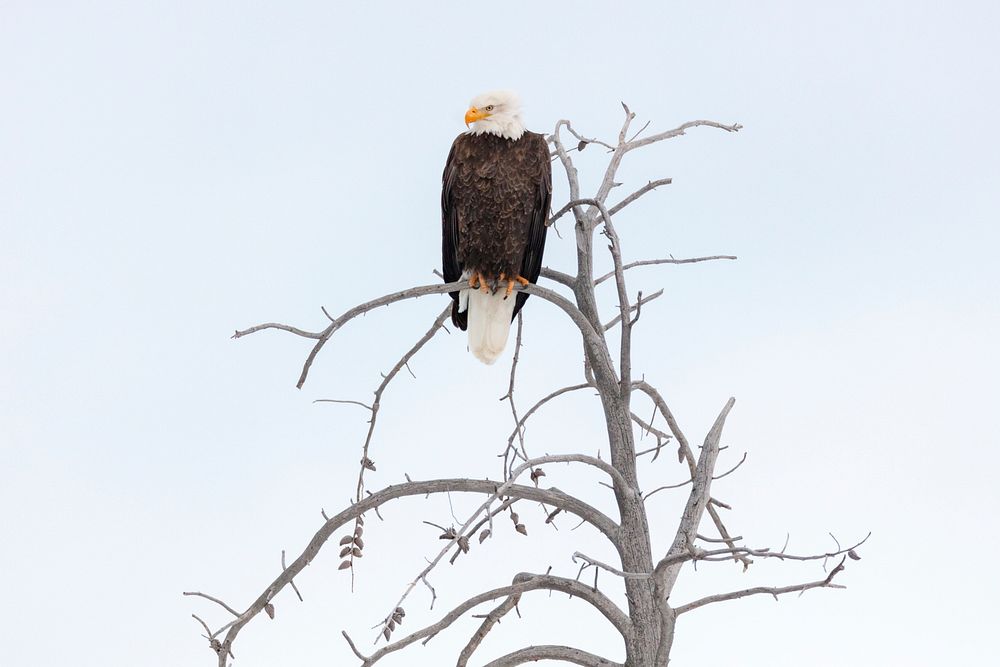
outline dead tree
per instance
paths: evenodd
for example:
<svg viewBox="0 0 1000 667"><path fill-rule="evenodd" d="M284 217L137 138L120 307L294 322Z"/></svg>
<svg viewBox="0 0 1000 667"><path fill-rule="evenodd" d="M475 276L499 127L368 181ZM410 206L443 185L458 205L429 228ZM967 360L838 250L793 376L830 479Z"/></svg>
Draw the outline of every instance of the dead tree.
<svg viewBox="0 0 1000 667"><path fill-rule="evenodd" d="M362 652L345 631L344 638L363 667L371 667L385 656L432 637L481 604L499 600L457 658L457 666L465 667L489 631L530 591L564 591L594 607L621 634L626 652L621 663L568 646L528 646L484 663L489 667L507 667L540 660L553 660L588 666L662 667L668 664L677 617L706 605L754 595L779 595L816 588L839 588L834 580L862 542L822 554L800 555L747 546L726 527L717 509L727 506L712 495L712 481L735 470L716 475L722 430L735 399L728 399L697 452L680 428L662 394L648 380L632 378L631 336L644 307L663 291L631 299L625 276L634 267L655 264L682 264L736 257L657 258L625 262L613 216L644 195L671 182L669 178L653 180L609 206L621 161L632 151L683 135L696 126L736 132L742 127L699 119L662 133L642 136L646 126L629 136L635 115L624 105L625 117L615 144L584 137L566 119L558 122L549 140L568 181L569 201L551 216L550 225L569 213L574 220L577 263L575 275L546 268L541 273L556 289L534 284L521 288L560 309L578 329L583 349L582 382L552 391L519 417L512 400L522 332L519 318L508 393L514 424L504 452L503 481L461 478L407 481L370 493L364 478L374 467L369 452L384 390L428 341L444 327L451 303L383 378L371 404L351 400L370 412L369 429L363 445L354 503L326 519L301 553L288 564L282 551L280 574L242 611L202 592L185 592L220 605L232 618L214 630L196 614L220 667L226 667L238 635L262 612L274 617L273 600L288 586L298 593L294 579L323 548L340 550L341 568L354 577L354 560L363 555L365 517L386 503L402 497L449 493L477 494L485 499L460 527L442 528L445 545L412 581L381 622L382 645L370 655ZM445 558L454 559L491 536L494 516L508 511L518 532L527 532L514 507L524 501L545 504L550 522L558 513L571 513L603 534L618 554L618 563L606 564L577 551L573 558L581 567L575 579L544 573L519 573L507 585L474 595L432 623L399 639L397 632L405 617L404 603L412 590L424 584L436 598L427 575ZM529 457L523 438L524 423L548 403L566 393L581 390L596 391L602 404L611 461L583 454ZM823 560L825 576L814 581L778 587L753 587L674 604L670 594L686 563L734 561L747 568L754 559ZM359 305L334 318L321 331L309 331L283 324L267 323L236 332L234 339L267 329L277 329L315 341L297 381L301 388L319 352L343 325L365 312L403 300L458 290L462 283L412 287ZM558 462L590 466L604 473L617 501L618 519L607 516L583 499L540 484L544 465ZM691 486L671 544L652 545L645 500L664 489ZM688 477L684 483L642 492L636 465L647 457L655 460L667 446L673 448ZM571 153L592 146L604 148L610 157L602 181L593 196L583 197ZM608 571L624 586L628 603L624 610L596 587L578 580L588 567ZM600 319L595 287L608 279L616 283L617 315L607 323ZM606 237L614 269L605 275L594 276L595 234L598 230ZM637 393L645 397L667 426L662 431L636 414L632 403ZM656 436L656 447L636 450L636 430ZM700 533L703 522L714 527L715 537ZM826 572L825 562L831 558L838 562ZM617 341L607 335L617 327Z"/></svg>

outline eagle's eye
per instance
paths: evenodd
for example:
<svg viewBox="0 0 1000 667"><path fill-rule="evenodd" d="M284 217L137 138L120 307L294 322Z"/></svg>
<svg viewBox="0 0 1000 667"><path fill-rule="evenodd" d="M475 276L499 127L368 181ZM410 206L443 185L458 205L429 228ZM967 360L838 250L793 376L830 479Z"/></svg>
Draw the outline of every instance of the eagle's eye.
<svg viewBox="0 0 1000 667"><path fill-rule="evenodd" d="M493 110L494 106L495 105L489 105L485 107L484 106L484 110L488 112L490 112Z"/></svg>

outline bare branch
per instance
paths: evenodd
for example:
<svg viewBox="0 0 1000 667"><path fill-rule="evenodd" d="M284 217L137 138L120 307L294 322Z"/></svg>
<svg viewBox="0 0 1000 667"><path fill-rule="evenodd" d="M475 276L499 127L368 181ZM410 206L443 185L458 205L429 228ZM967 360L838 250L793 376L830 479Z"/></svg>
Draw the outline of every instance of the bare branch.
<svg viewBox="0 0 1000 667"><path fill-rule="evenodd" d="M540 276L560 283L572 288L574 287L576 280L573 276L547 267L543 267L540 272Z"/></svg>
<svg viewBox="0 0 1000 667"><path fill-rule="evenodd" d="M525 460L529 459L524 443L523 431L520 427L521 422L518 415L514 399L515 378L522 344L523 318L519 312L517 319L517 328L515 346L510 369L508 392L500 401L507 400L509 404L515 426L515 432L519 441L521 457ZM509 438L504 454L504 461L503 478L507 479L511 471L512 466L508 464L509 454L512 450L513 440Z"/></svg>
<svg viewBox="0 0 1000 667"><path fill-rule="evenodd" d="M312 332L288 325L279 323L263 323L244 330L236 330L230 338L235 339L267 329L274 329L286 331L302 337L313 339L319 339L323 338L323 332Z"/></svg>
<svg viewBox="0 0 1000 667"><path fill-rule="evenodd" d="M565 127L577 140L586 144L593 143L614 151L614 147L604 142L594 138L588 138L580 135L573 129L571 124L567 120Z"/></svg>
<svg viewBox="0 0 1000 667"><path fill-rule="evenodd" d="M693 483L691 479L686 480L686 481L670 485L663 485L643 494L643 499L646 500L652 496L656 493L660 491L681 488L688 485L688 484Z"/></svg>
<svg viewBox="0 0 1000 667"><path fill-rule="evenodd" d="M781 551L774 551L769 548L761 548L757 549L746 547L742 547L708 550L703 550L693 547L690 551L690 560L707 561L715 561L728 560L728 556L735 554L748 555L760 558L774 558L780 560L807 561L822 560L849 554L867 542L871 535L870 531L867 536L851 546L820 554L800 555L786 553L787 541ZM861 559L855 553L854 559ZM707 538L698 536L700 540Z"/></svg>
<svg viewBox="0 0 1000 667"><path fill-rule="evenodd" d="M383 394L389 385L405 366L412 376L408 363L443 327L445 321L450 316L451 308L450 303L439 315L428 330L416 343L407 350L388 373L382 375L382 380L374 392L374 399L372 405L368 406L360 402L329 399L317 399L321 401L356 404L368 408L371 414L365 439L363 444L356 487L355 502L362 500L365 489L364 482L366 471L376 469L370 457L370 449L378 418ZM363 542L356 542L356 548L349 549L346 562L350 563L352 590L354 585L355 571L352 565L362 552ZM362 518L360 514L355 520L354 532L356 537L363 533ZM301 595L292 581L291 584L301 599ZM282 566L284 570L284 552L282 552Z"/></svg>
<svg viewBox="0 0 1000 667"><path fill-rule="evenodd" d="M575 198L550 219L554 221L566 211L578 205L587 204L595 208L599 211L604 224L605 232L611 242L609 249L613 260L622 329L619 360L619 379L621 399L627 409L632 388L630 375L631 359L631 322L628 317L631 311L625 282L621 251L621 244L612 221L612 217L603 203L603 196L595 198ZM622 130L627 130L628 120ZM588 296L593 298L592 290ZM583 278L583 272L577 272Z"/></svg>
<svg viewBox="0 0 1000 667"><path fill-rule="evenodd" d="M182 595L187 596L196 596L204 598L214 602L221 606L235 616L239 618L240 614L226 603L212 596L199 592L183 592Z"/></svg>
<svg viewBox="0 0 1000 667"><path fill-rule="evenodd" d="M721 537L732 547L733 541L723 521L716 508L710 504L707 508L707 511ZM746 571L752 563L752 560L743 555L734 555L734 561L739 562L743 565L743 570Z"/></svg>
<svg viewBox="0 0 1000 667"><path fill-rule="evenodd" d="M632 419L642 430L645 435L652 434L657 438L657 446L643 450L636 453L637 458L649 453L654 453L652 460L655 461L658 457L663 445L673 438L673 436L662 431L655 427L650 423L645 422L644 420L633 412L631 415Z"/></svg>
<svg viewBox="0 0 1000 667"><path fill-rule="evenodd" d="M515 480L523 473L545 463L560 462L583 462L604 469L615 470L602 461L584 455L551 455L530 459L512 471L510 477L502 484L497 486L491 495L472 515L463 525L454 532L454 537L409 584L393 608L399 609L418 582L423 581L433 592L433 588L427 580L427 576L453 547L460 543L461 538L481 514L489 512L489 508L495 500L506 495L518 497L513 491L516 487ZM581 510L588 514L588 521L603 523L602 515L595 509L588 505L586 510ZM575 498L553 488L543 492L546 494L563 496L563 506L568 501L580 502ZM615 546L619 546L617 527L611 521L612 528L605 534ZM560 503L550 503L559 507ZM617 470L613 473L620 475Z"/></svg>
<svg viewBox="0 0 1000 667"><path fill-rule="evenodd" d="M212 634L211 630L205 622L205 621L195 614L192 613L191 616L201 624L205 631L205 638L211 640Z"/></svg>
<svg viewBox="0 0 1000 667"><path fill-rule="evenodd" d="M694 543L700 521L710 498L710 489L715 462L719 452L719 442L726 419L736 400L731 397L723 408L705 439L693 478L693 486L673 543L666 557L656 565L655 572L659 591L662 598L667 598L676 580L681 564L668 562L666 558L679 556L688 552Z"/></svg>
<svg viewBox="0 0 1000 667"><path fill-rule="evenodd" d="M303 597L301 593L297 587L293 579L289 581L289 583L296 594L300 602L304 601ZM286 553L284 549L281 552L281 564L282 570L287 569L286 560Z"/></svg>
<svg viewBox="0 0 1000 667"><path fill-rule="evenodd" d="M717 480L723 478L727 476L739 468L746 461L747 457L747 453L745 452L739 462L738 462L731 468L722 474L713 476L713 480Z"/></svg>
<svg viewBox="0 0 1000 667"><path fill-rule="evenodd" d="M529 662L535 662L543 660L550 660L566 662L587 667L624 667L621 663L617 663L579 649L564 646L552 645L541 645L528 647L508 654L488 663L483 667L514 667Z"/></svg>
<svg viewBox="0 0 1000 667"><path fill-rule="evenodd" d="M511 497L545 503L575 514L600 530L614 542L617 538L617 525L607 516L580 500L556 489L546 489L514 484L504 485L488 480L458 479L439 479L419 482L411 482L390 486L368 496L359 502L333 516L317 532L303 551L264 591L237 619L229 629L223 642L223 646L227 652L244 626L262 611L267 604L296 576L312 561L336 530L359 515L376 508L387 502L397 498L452 492L483 493L495 497L498 489L503 488L503 494ZM543 457L534 461L535 466L547 461Z"/></svg>
<svg viewBox="0 0 1000 667"><path fill-rule="evenodd" d="M493 627L499 623L500 619L516 607L520 599L520 594L515 594L508 597L485 617L480 626L460 653L456 667L467 667L469 661L472 655L482 642Z"/></svg>
<svg viewBox="0 0 1000 667"><path fill-rule="evenodd" d="M317 341L307 357L296 386L301 388L317 355L326 343L339 328L356 317L381 306L387 306L397 302L434 294L441 294L459 291L468 286L463 280L446 284L437 284L414 287L380 297L351 308L335 320L321 332L308 332L281 324L269 323L258 325L235 333L233 338L238 338L267 329L277 329L291 332ZM599 344L597 334L590 323L575 305L557 293L533 284L523 286L515 286L516 291L522 290L552 302L569 315L575 322L590 345Z"/></svg>
<svg viewBox="0 0 1000 667"><path fill-rule="evenodd" d="M782 587L755 587L733 592L708 596L676 608L675 613L679 615L709 604L737 599L753 595L766 594L772 595L777 601L779 595L794 592L802 592L815 588L845 588L832 582L835 576L844 569L845 556L838 565L827 577L822 580Z"/></svg>
<svg viewBox="0 0 1000 667"><path fill-rule="evenodd" d="M678 443L678 454L681 461L686 461L692 478L694 477L696 464L691 447L662 396L653 386L644 380L635 383L635 387L647 394L661 412L667 422L668 426ZM729 533L717 510L709 504L707 510L722 538L729 538ZM743 556L734 556L734 559L742 563L745 571L752 561ZM728 546L735 547L735 543L730 539Z"/></svg>
<svg viewBox="0 0 1000 667"><path fill-rule="evenodd" d="M630 307L630 312L638 311L641 306L663 295L663 288L647 296L639 298L636 303ZM607 323L603 325L604 331L608 331L621 322L622 316L620 313Z"/></svg>
<svg viewBox="0 0 1000 667"><path fill-rule="evenodd" d="M363 661L367 662L368 658L360 652L352 639L346 631L342 631L342 635L345 639L349 645L352 651L357 657Z"/></svg>
<svg viewBox="0 0 1000 667"><path fill-rule="evenodd" d="M583 565L581 568L581 572L588 567L598 567L624 579L650 579L654 574L650 572L625 572L603 562L592 558L580 552L574 552L572 559L574 563L579 559L583 561Z"/></svg>
<svg viewBox="0 0 1000 667"><path fill-rule="evenodd" d="M563 394L587 388L594 388L594 385L590 383L579 384L561 388L549 394L541 399L527 411L517 424L508 439L508 447L512 444L515 437L518 437L518 433L523 429L528 419L539 409L549 401Z"/></svg>
<svg viewBox="0 0 1000 667"><path fill-rule="evenodd" d="M628 139L627 143L634 140L643 132L649 127L651 121L647 121L643 126L643 127L636 131L630 139Z"/></svg>
<svg viewBox="0 0 1000 667"><path fill-rule="evenodd" d="M373 410L373 407L359 401L342 399L316 399L312 402L317 403L326 403L347 404L351 404L366 408L370 411Z"/></svg>
<svg viewBox="0 0 1000 667"><path fill-rule="evenodd" d="M625 146L625 150L630 151L654 143L679 136L684 135L688 129L701 126L717 128L729 132L738 132L743 126L737 123L730 125L722 124L714 121L704 120L697 120L687 122L674 129L631 142Z"/></svg>
<svg viewBox="0 0 1000 667"><path fill-rule="evenodd" d="M677 441L685 459L688 461L690 471L693 477L695 469L694 456L686 438L680 428L674 416L661 395L654 387L644 380L640 380L635 383L635 388L640 390L647 394L660 411L666 421L671 432Z"/></svg>
<svg viewBox="0 0 1000 667"><path fill-rule="evenodd" d="M710 543L724 543L728 541L727 539L723 538L711 538L698 534L697 539ZM737 536L729 539L733 540L738 541L743 539L742 536Z"/></svg>
<svg viewBox="0 0 1000 667"><path fill-rule="evenodd" d="M321 332L305 332L285 325L270 323L255 326L235 333L233 338L238 338L267 329L279 329L292 332L298 335L317 340L306 360L296 386L301 389L307 377L312 364L319 352L325 344L339 328L356 317L381 306L386 306L400 301L427 295L445 293L459 290L463 285L460 280L456 282L443 285L439 284L414 287L380 297L354 307L350 309L334 320Z"/></svg>
<svg viewBox="0 0 1000 667"><path fill-rule="evenodd" d="M369 667L387 655L421 640L429 640L448 627L470 610L483 603L503 597L518 598L524 593L537 590L551 590L568 593L589 603L610 621L620 633L625 634L631 631L630 622L625 614L606 596L577 581L557 576L522 573L515 576L512 584L474 595L455 607L438 621L385 646L368 657L358 655L363 661L363 667ZM494 623L491 623L477 640L475 636L462 654L466 662ZM516 604L516 600L510 605L511 609ZM459 665L465 664L460 657ZM480 630L487 626L485 622Z"/></svg>
<svg viewBox="0 0 1000 667"><path fill-rule="evenodd" d="M577 209L583 205L597 205L597 200L592 198L576 198L571 200L561 208L557 212L550 216L546 223L547 226L551 226L565 214L571 210Z"/></svg>
<svg viewBox="0 0 1000 667"><path fill-rule="evenodd" d="M488 533L492 534L492 519L516 503L516 500L508 498L495 509L491 511L475 525L470 528L466 533L466 538L471 540L472 536L476 534L485 524L489 523L491 529ZM462 552L460 548L453 555L449 562L453 564L457 559ZM480 543L485 538L481 536ZM556 511L562 511L557 509Z"/></svg>
<svg viewBox="0 0 1000 667"><path fill-rule="evenodd" d="M367 459L372 438L381 405L381 397L388 386L396 376L404 367L408 367L408 363L436 334L442 327L446 319L450 317L451 305L449 304L438 316L424 335L402 356L388 373L384 375L382 381L374 392L374 400L370 409L372 413L369 423L369 427L363 447L362 455L363 459ZM362 497L364 473L367 467L362 466L359 475L357 486L356 500L360 501Z"/></svg>
<svg viewBox="0 0 1000 667"><path fill-rule="evenodd" d="M579 183L577 170L562 143L560 135L560 128L565 127L570 128L570 123L567 119L558 121L552 134L549 138L555 145L557 156L562 164L567 177L570 195L570 199L575 199L579 197ZM575 207L574 212L578 224L582 224L585 216L579 207ZM546 225L551 225L553 221L551 219Z"/></svg>
<svg viewBox="0 0 1000 667"><path fill-rule="evenodd" d="M638 199L645 194L663 185L668 185L672 183L672 178L664 178L648 182L645 186L640 188L626 197L621 201L610 209L610 213L614 215L624 208Z"/></svg>
<svg viewBox="0 0 1000 667"><path fill-rule="evenodd" d="M680 483L669 485L660 486L653 490L644 494L642 498L647 499L659 491L680 488L693 482L692 478L685 481ZM730 469L724 473L712 477L713 481L720 479L730 474L740 467L747 460L747 455L745 452L740 461Z"/></svg>
<svg viewBox="0 0 1000 667"><path fill-rule="evenodd" d="M666 258L637 261L624 265L623 270L627 271L633 268L643 266L667 264L672 264L676 265L698 263L707 261L722 260L735 260L739 257L730 255L714 255L709 256L679 259L672 258ZM593 284L597 285L614 276L616 274L612 271L603 275L595 280Z"/></svg>

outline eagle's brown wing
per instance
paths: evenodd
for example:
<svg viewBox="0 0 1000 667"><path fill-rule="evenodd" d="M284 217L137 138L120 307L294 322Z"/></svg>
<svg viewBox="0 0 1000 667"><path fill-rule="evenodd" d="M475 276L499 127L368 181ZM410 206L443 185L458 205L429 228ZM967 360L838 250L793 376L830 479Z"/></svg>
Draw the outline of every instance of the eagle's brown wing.
<svg viewBox="0 0 1000 667"><path fill-rule="evenodd" d="M456 156L457 148L465 135L461 135L454 141L448 156L442 178L442 193L441 197L442 215L442 270L445 283L455 282L461 278L463 267L458 257L459 242L458 237L458 208L454 205L453 192L457 171ZM453 292L449 294L453 300L452 313L453 324L461 330L467 330L467 312L458 312L459 292Z"/></svg>
<svg viewBox="0 0 1000 667"><path fill-rule="evenodd" d="M531 141L524 147L527 152L524 160L525 170L530 176L534 194L534 200L521 267L521 275L532 283L536 283L541 272L547 226L546 225L550 208L552 191L551 168L548 145L543 135L526 132L521 141ZM516 297L517 301L513 313L513 317L517 316L529 295L520 291Z"/></svg>

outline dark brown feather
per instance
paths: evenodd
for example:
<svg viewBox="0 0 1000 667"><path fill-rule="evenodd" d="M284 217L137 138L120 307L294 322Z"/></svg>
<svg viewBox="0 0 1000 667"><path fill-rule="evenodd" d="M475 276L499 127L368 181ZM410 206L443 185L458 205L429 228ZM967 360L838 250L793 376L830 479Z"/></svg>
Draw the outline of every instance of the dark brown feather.
<svg viewBox="0 0 1000 667"><path fill-rule="evenodd" d="M540 274L551 195L551 171L548 147L543 135L526 131L519 140L512 140L489 134L462 134L454 141L443 174L442 203L443 232L442 239L443 273L445 282L457 281L465 270L478 271L494 282L502 273L509 278L520 275L534 283ZM462 330L466 329L466 313L458 313L458 292L450 294L455 301L452 313L453 323ZM517 314L528 297L527 293L518 293L513 315Z"/></svg>

